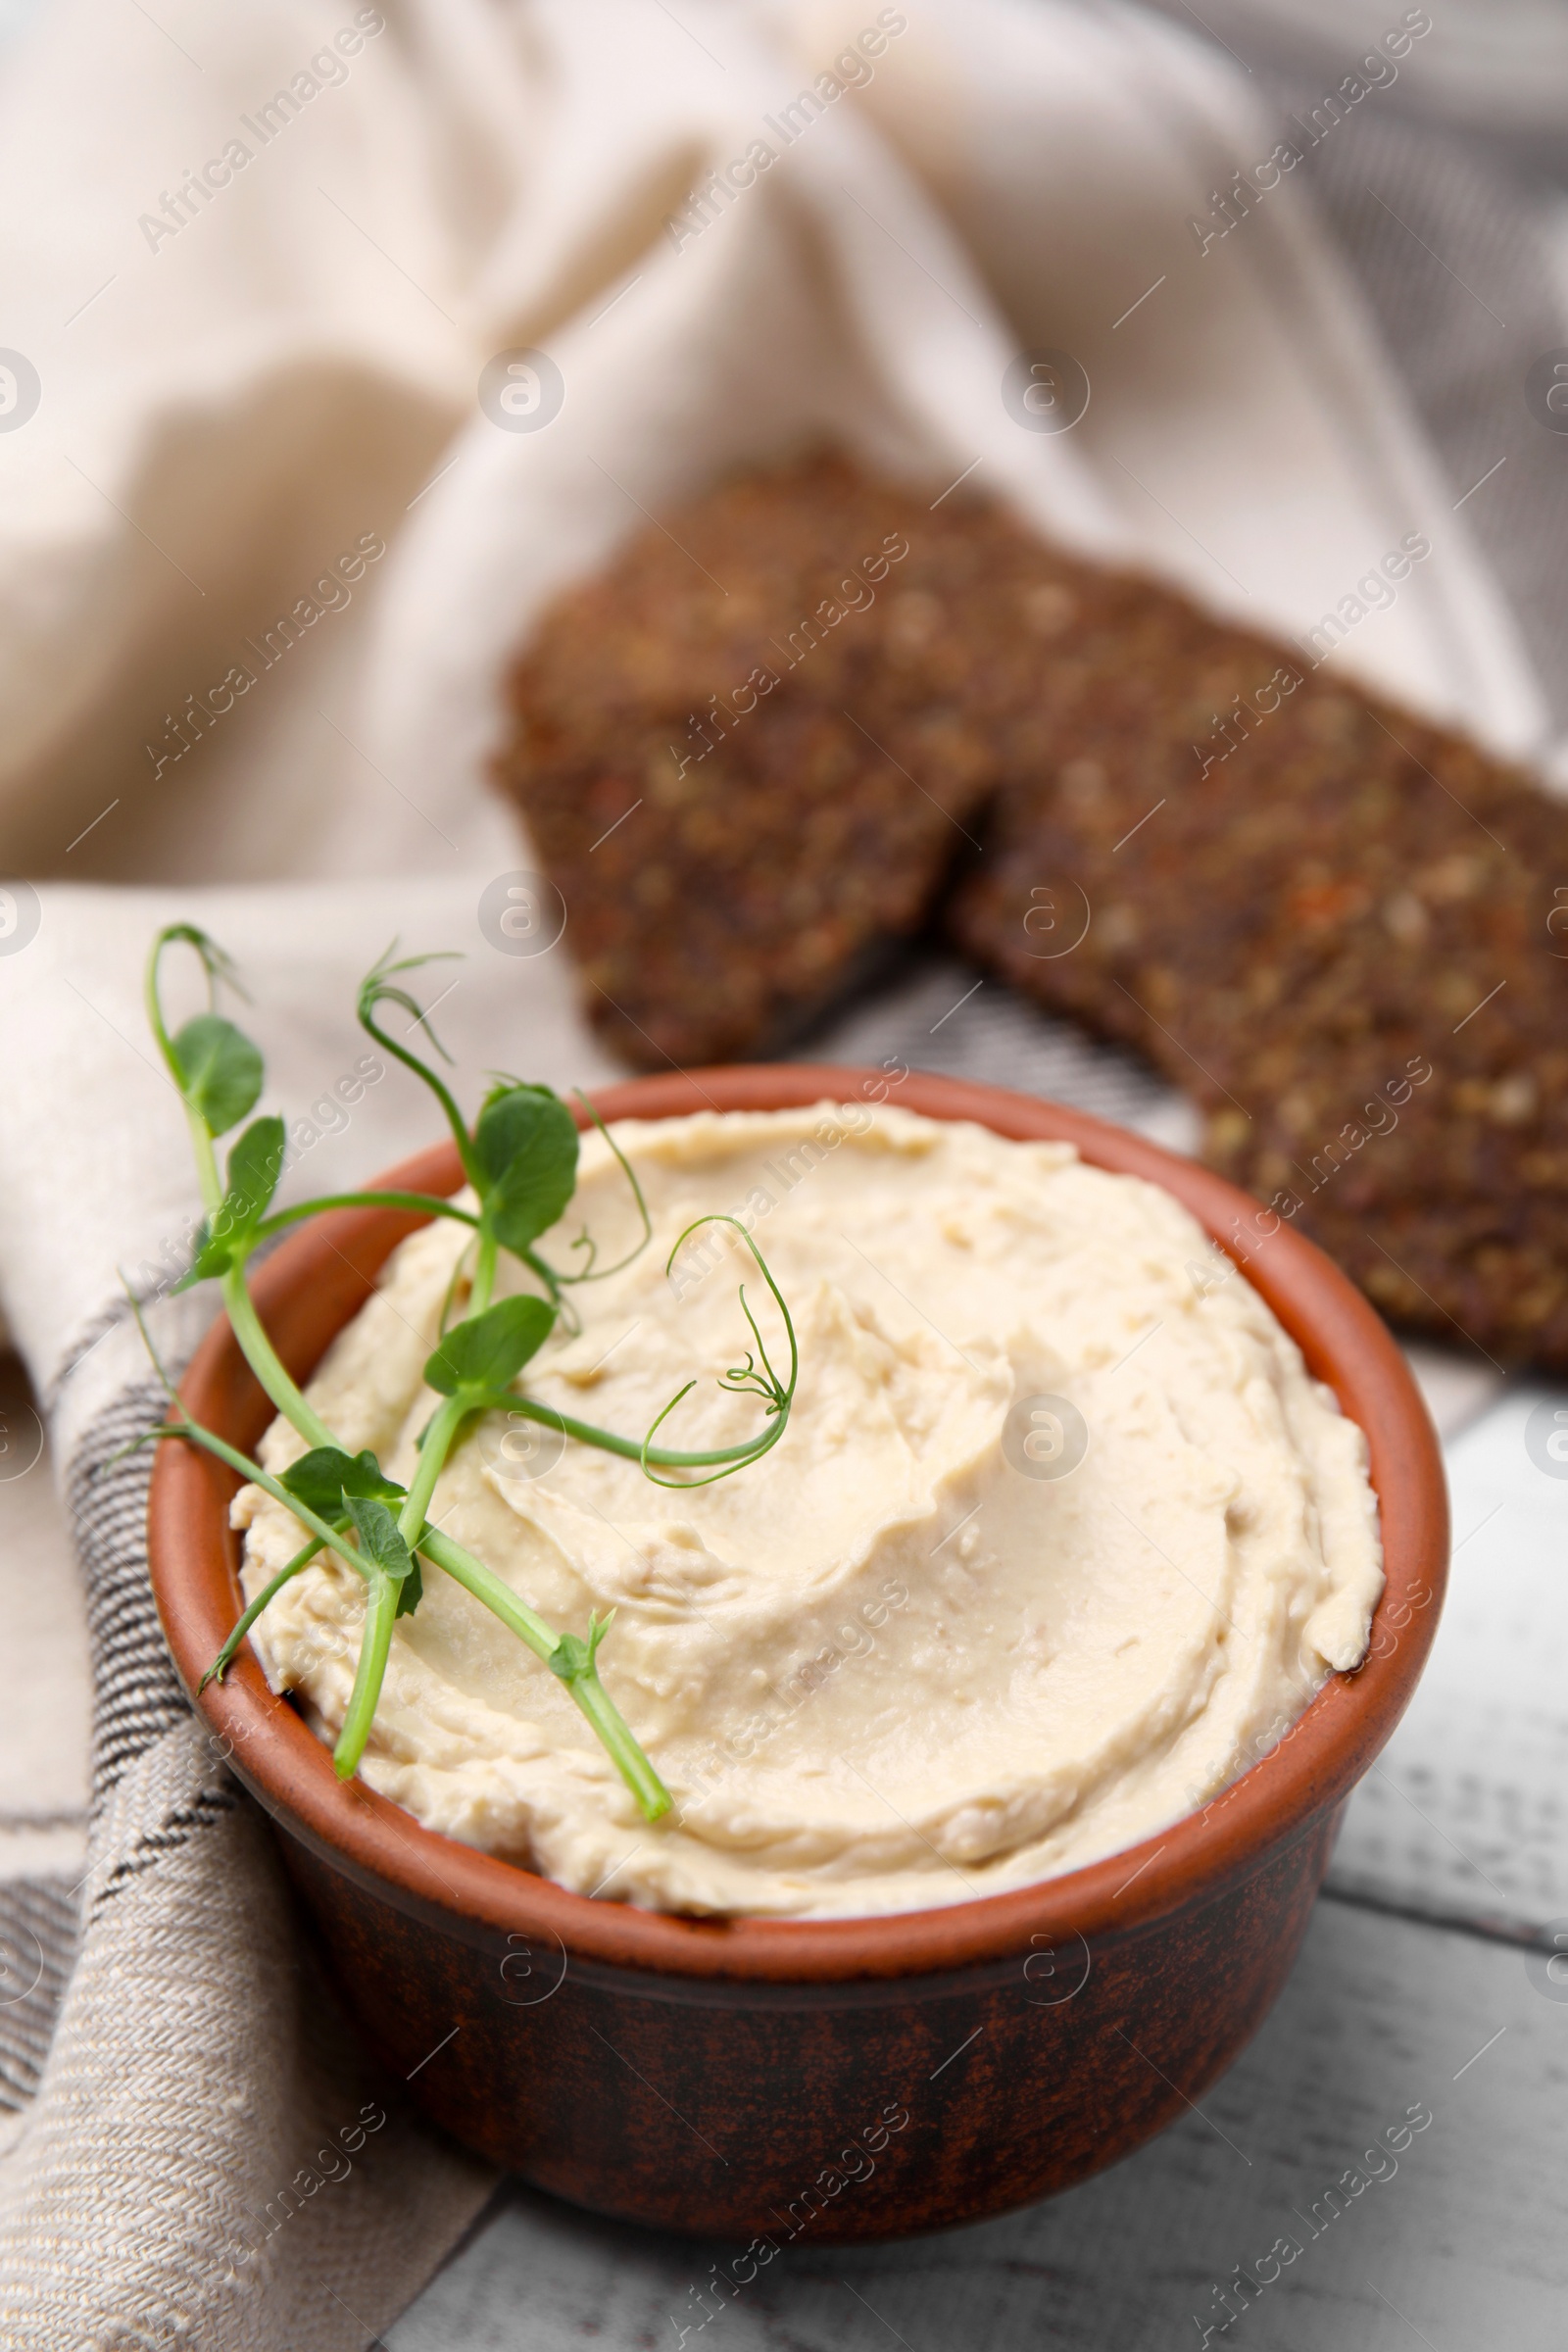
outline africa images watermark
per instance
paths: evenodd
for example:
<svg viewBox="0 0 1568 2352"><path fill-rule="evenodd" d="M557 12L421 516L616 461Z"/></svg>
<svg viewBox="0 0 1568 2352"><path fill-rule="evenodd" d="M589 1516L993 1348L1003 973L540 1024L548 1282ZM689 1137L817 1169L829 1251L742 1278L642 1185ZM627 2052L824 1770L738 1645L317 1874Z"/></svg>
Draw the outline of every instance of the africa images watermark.
<svg viewBox="0 0 1568 2352"><path fill-rule="evenodd" d="M859 1602L857 1610L844 1603L845 1621L832 1629L832 1637L808 1656L793 1661L764 1687L764 1705L710 1742L700 1764L690 1767L685 1777L690 1789L675 1817L680 1826L714 1794L740 1765L752 1759L777 1730L789 1723L847 1662L866 1658L878 1647L874 1634L886 1625L890 1614L906 1607L910 1599L909 1588L897 1578L886 1578L874 1595Z"/></svg>
<svg viewBox="0 0 1568 2352"><path fill-rule="evenodd" d="M297 73L252 115L242 114L238 121L255 144L236 134L197 172L188 170L175 192L160 191L158 212L144 212L137 220L145 241L156 255L166 240L174 237L266 147L325 88L341 85L350 75L346 61L385 29L386 20L375 7L366 7Z"/></svg>
<svg viewBox="0 0 1568 2352"><path fill-rule="evenodd" d="M1372 611L1388 611L1397 600L1397 586L1431 552L1431 541L1424 533L1410 532L1394 547L1298 641L1314 670ZM1302 674L1284 664L1249 700L1238 692L1227 713L1213 713L1208 746L1193 744L1200 781L1212 765L1223 761L1302 681Z"/></svg>
<svg viewBox="0 0 1568 2352"><path fill-rule="evenodd" d="M1211 719L1209 749L1196 743L1191 747L1200 763L1199 778L1200 782L1214 764L1223 762L1253 730L1250 722L1257 723L1278 710L1285 697L1293 693L1302 680L1289 666L1279 666L1263 685L1253 690L1253 698L1250 703L1240 692L1233 697L1232 707L1225 714L1215 713Z"/></svg>
<svg viewBox="0 0 1568 2352"><path fill-rule="evenodd" d="M254 670L242 662L232 663L221 680L208 690L205 701L188 692L178 712L166 711L163 744L144 743L155 781L167 766L183 759L257 681L259 675L274 666L316 622L330 612L342 611L352 600L351 583L362 579L368 566L386 553L385 542L373 531L361 534L353 549L339 556L318 580L263 632L261 646L248 637L241 641L258 665Z"/></svg>
<svg viewBox="0 0 1568 2352"><path fill-rule="evenodd" d="M699 1238L689 1241L680 1249L668 1278L678 1300L735 1253L745 1256L745 1244L736 1238L736 1227L750 1235L794 1189L848 1139L860 1139L875 1123L870 1105L886 1102L890 1090L904 1084L910 1070L900 1055L885 1058L881 1072L864 1080L859 1098L825 1107L810 1135L801 1137L791 1146L781 1146L759 1173L770 1183L756 1182L744 1200L738 1201L723 1218L710 1221Z"/></svg>
<svg viewBox="0 0 1568 2352"><path fill-rule="evenodd" d="M267 2225L256 2244L231 2246L230 2261L235 2269L257 2258L263 2248L308 2201L326 2186L347 2178L353 2170L352 2157L364 2149L368 2135L380 2131L388 2121L386 2109L373 2100L363 2103L355 2120L337 2129L315 2153L314 2159L297 2169L291 2180L277 2189L255 2221Z"/></svg>
<svg viewBox="0 0 1568 2352"><path fill-rule="evenodd" d="M864 87L874 77L872 60L883 56L891 40L906 30L909 20L897 8L888 7L821 74L776 116L764 114L762 122L771 138L760 135L752 140L743 154L711 172L663 221L664 231L678 251L709 227L743 190L751 186L834 103L849 90Z"/></svg>
<svg viewBox="0 0 1568 2352"><path fill-rule="evenodd" d="M890 2100L859 2132L849 2132L835 2159L820 2166L813 2180L800 2187L782 2215L773 2209L780 2231L755 2236L746 2249L723 2264L710 2263L709 2279L688 2288L689 2312L684 2328L673 2312L669 2315L678 2352L689 2336L723 2317L728 2307L752 2283L780 2251L780 2240L787 2244L807 2230L845 2189L869 2180L876 2170L876 2158L888 2149L891 2137L908 2127L911 2110L900 2100Z"/></svg>
<svg viewBox="0 0 1568 2352"><path fill-rule="evenodd" d="M1384 2129L1373 2144L1311 2203L1308 2216L1291 2208L1303 2232L1299 2242L1294 2232L1278 2236L1266 2254L1253 2260L1250 2270L1236 2263L1224 2285L1211 2287L1211 2315L1192 2314L1201 2349L1228 2331L1301 2254L1373 2184L1390 2181L1399 2172L1397 2157L1409 2150L1414 2136L1431 2127L1435 2113L1425 2100L1409 2103L1402 2118Z"/></svg>
<svg viewBox="0 0 1568 2352"><path fill-rule="evenodd" d="M1419 1054L1406 1059L1405 1071L1392 1078L1362 1106L1361 1116L1346 1121L1337 1136L1329 1138L1310 1160L1311 1175L1297 1164L1305 1189L1300 1195L1287 1188L1277 1191L1268 1204L1256 1207L1245 1225L1240 1215L1233 1217L1228 1255L1219 1250L1207 1266L1195 1259L1186 1268L1200 1298L1225 1283L1243 1266L1305 1205L1305 1199L1322 1191L1372 1139L1391 1133L1398 1124L1398 1110L1410 1101L1414 1089L1431 1081L1436 1069L1428 1057Z"/></svg>
<svg viewBox="0 0 1568 2352"><path fill-rule="evenodd" d="M782 657L782 672L793 670L851 613L867 611L876 599L875 586L885 579L891 566L909 555L909 543L902 532L885 534L881 550L861 559L840 581L835 595L822 597L811 614L806 615L787 634L788 653L774 638L769 640ZM668 746L679 779L690 765L705 759L728 731L756 710L760 699L780 684L781 674L764 664L756 666L740 687L733 689L727 703L716 693L709 695L709 710L689 714L688 737L703 747L682 752L674 743Z"/></svg>
<svg viewBox="0 0 1568 2352"><path fill-rule="evenodd" d="M1396 600L1396 584L1407 578L1415 564L1423 562L1432 552L1431 540L1421 532L1410 532L1383 556L1379 564L1356 582L1354 590L1346 593L1298 642L1312 655L1312 667L1319 666L1338 644L1374 610L1388 610Z"/></svg>
<svg viewBox="0 0 1568 2352"><path fill-rule="evenodd" d="M1302 145L1281 140L1265 161L1253 167L1250 174L1239 167L1225 185L1211 191L1209 217L1189 216L1188 222L1201 256L1232 231L1280 181L1285 173L1295 169L1374 89L1390 86L1398 77L1395 60L1405 58L1414 42L1432 30L1432 19L1423 8L1410 9L1382 37L1380 46L1366 54L1307 115L1289 117L1301 136Z"/></svg>

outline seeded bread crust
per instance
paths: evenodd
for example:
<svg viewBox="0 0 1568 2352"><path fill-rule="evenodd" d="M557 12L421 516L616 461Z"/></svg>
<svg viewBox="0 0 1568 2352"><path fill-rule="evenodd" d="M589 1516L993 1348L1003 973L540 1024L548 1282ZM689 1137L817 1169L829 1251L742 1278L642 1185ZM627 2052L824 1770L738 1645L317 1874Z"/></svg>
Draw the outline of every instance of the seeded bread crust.
<svg viewBox="0 0 1568 2352"><path fill-rule="evenodd" d="M999 714L1023 710L1044 650L1061 630L1085 569L1045 548L988 500L873 480L834 456L817 454L723 484L632 538L610 568L556 601L512 674L513 735L496 767L568 909L568 931L592 1022L631 1062L653 1069L768 1052L789 1039L891 942L920 929L952 867L979 845L975 815L997 784Z"/></svg>

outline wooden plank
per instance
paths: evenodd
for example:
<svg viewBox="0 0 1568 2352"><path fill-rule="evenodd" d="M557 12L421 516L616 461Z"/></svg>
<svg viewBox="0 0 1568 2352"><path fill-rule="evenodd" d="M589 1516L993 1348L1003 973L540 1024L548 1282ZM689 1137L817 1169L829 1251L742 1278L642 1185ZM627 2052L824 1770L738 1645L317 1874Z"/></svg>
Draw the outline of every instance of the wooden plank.
<svg viewBox="0 0 1568 2352"><path fill-rule="evenodd" d="M787 2249L733 2301L701 2291L729 2249L615 2227L511 2186L473 2238L386 2336L391 2352L579 2352L582 2343L697 2352L877 2352L902 2343L907 2352L1037 2352L1042 2344L1153 2352L1201 2343L1203 2327L1223 2319L1220 2290L1284 2239L1298 2249L1211 2345L1245 2343L1263 2352L1464 2352L1506 2343L1512 2352L1558 2352L1568 2267L1557 2181L1568 2051L1568 2004L1541 1993L1527 1971L1543 1962L1492 1939L1389 1918L1342 1901L1323 1900L1289 1989L1252 2047L1192 2114L1145 2151L1064 2196L989 2224L903 2244L850 2251ZM1388 2148L1412 2109L1433 2119L1396 2151Z"/></svg>
<svg viewBox="0 0 1568 2352"><path fill-rule="evenodd" d="M1437 1916L1497 1923L1514 1932L1544 1934L1568 1919L1568 1714L1562 1702L1568 1675L1568 1481L1542 1470L1526 1446L1527 1424L1537 1408L1568 1407L1568 1394L1521 1382L1510 1384L1483 1417L1449 1441L1446 1451L1456 1536L1448 1600L1433 1654L1403 1723L1353 1800L1332 1872L1335 1886Z"/></svg>

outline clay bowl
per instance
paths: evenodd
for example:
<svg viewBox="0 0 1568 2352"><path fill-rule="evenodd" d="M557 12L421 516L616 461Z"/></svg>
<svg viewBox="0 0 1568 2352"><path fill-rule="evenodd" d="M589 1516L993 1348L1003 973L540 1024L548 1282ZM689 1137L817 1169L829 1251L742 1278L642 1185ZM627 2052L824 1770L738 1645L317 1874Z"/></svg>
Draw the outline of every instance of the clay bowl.
<svg viewBox="0 0 1568 2352"><path fill-rule="evenodd" d="M1248 1274L1368 1438L1388 1562L1370 1657L1353 1676L1333 1676L1287 1738L1205 1808L1134 1848L1036 1886L927 1912L861 1921L701 1923L582 1896L432 1833L359 1782L338 1785L326 1750L266 1683L250 1650L197 1702L242 1781L272 1816L285 1857L366 2033L431 2117L469 2146L574 2203L654 2226L781 2243L870 2240L982 2218L1067 2186L1136 2148L1198 2100L1267 2016L1299 1947L1348 1795L1389 1738L1410 1695L1434 1634L1448 1557L1445 1488L1435 1433L1399 1351L1375 1313L1329 1261L1286 1225L1254 1252ZM236 1481L208 1455L169 1445L160 1451L149 1504L151 1575L170 1646L191 1692L242 1605L226 1506ZM326 1214L301 1230L257 1274L257 1304L285 1363L303 1381L368 1295L388 1252L419 1220L388 1209ZM1010 1138L1067 1140L1091 1162L1164 1184L1226 1249L1256 1206L1223 1180L1122 1130L1062 1106L986 1087L911 1075L898 1100L935 1118L975 1120ZM598 1095L607 1119L865 1099L867 1072L787 1064L633 1081ZM194 1415L250 1448L272 1415L222 1318L195 1356L181 1393ZM460 1183L455 1152L443 1145L392 1171L386 1184L445 1193ZM732 2266L741 2284L770 2256L762 2244Z"/></svg>

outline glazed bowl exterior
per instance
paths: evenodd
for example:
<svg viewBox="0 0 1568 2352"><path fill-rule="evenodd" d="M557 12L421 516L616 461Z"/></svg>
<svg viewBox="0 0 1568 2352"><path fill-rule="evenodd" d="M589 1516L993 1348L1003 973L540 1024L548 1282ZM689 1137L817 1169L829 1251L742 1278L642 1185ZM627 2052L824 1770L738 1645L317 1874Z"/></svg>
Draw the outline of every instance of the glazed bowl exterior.
<svg viewBox="0 0 1568 2352"><path fill-rule="evenodd" d="M159 1448L148 1517L152 1576L166 1634L184 1682L241 1780L269 1813L354 2016L428 2114L462 2141L562 2198L645 2224L755 2241L732 2268L740 2285L781 2245L888 2237L980 2218L1063 2188L1137 2147L1196 2101L1247 2043L1279 1994L1300 1943L1348 1793L1387 1740L1407 1702L1435 1632L1448 1556L1446 1490L1435 1432L1400 1352L1379 1318L1334 1265L1286 1225L1257 1247L1254 1202L1202 1168L1084 1113L997 1089L912 1074L897 1088L900 1104L939 1120L970 1119L1012 1139L1067 1141L1091 1163L1163 1184L1234 1257L1241 1230L1254 1235L1246 1272L1366 1436L1382 1518L1387 1579L1364 1666L1330 1679L1283 1741L1200 1812L1113 1857L1035 1886L944 1908L867 1920L702 1922L583 1896L429 1831L359 1781L338 1784L327 1752L244 1648L223 1684L195 1690L242 1605L227 1506L238 1481L212 1457L173 1443ZM260 1267L253 1287L263 1319L289 1371L302 1382L368 1297L388 1254L420 1219L371 1207L316 1218ZM721 1069L627 1082L595 1097L607 1120L867 1100L887 1081L863 1070L793 1064ZM222 1318L195 1356L180 1393L192 1414L248 1450L273 1415ZM462 1175L449 1144L392 1170L386 1186L451 1193Z"/></svg>

